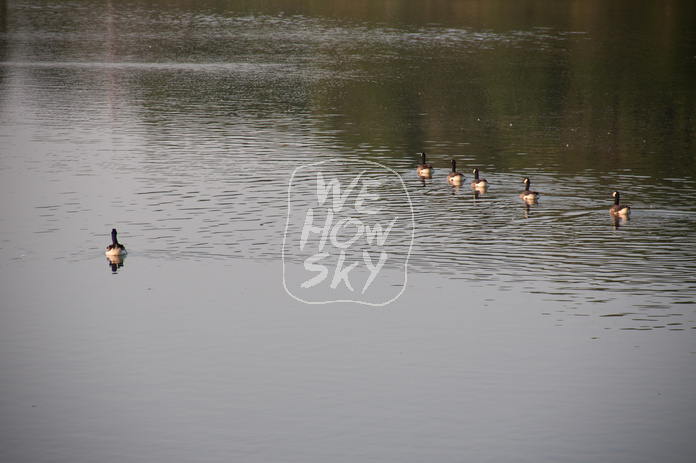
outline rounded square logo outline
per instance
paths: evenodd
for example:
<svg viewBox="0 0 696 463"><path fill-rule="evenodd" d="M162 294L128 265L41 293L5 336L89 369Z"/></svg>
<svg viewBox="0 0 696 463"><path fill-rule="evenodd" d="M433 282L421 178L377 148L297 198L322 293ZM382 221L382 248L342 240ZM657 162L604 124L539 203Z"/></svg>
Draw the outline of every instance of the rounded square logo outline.
<svg viewBox="0 0 696 463"><path fill-rule="evenodd" d="M286 273L286 262L285 258L287 242L288 230L290 226L292 213L292 205L291 196L293 181L300 170L327 163L348 164L350 163L340 160L325 160L299 166L295 168L288 182L288 193L287 198L288 204L288 208L285 231L283 237L283 245L281 254L282 258L283 272L283 285L286 292L293 298L300 302L312 305L339 303L353 303L378 307L384 306L393 302L401 296L405 291L408 279L408 263L415 239L415 215L412 202L404 181L400 174L393 169L383 164L367 160L361 160L360 162L374 165L382 168L390 172L397 178L400 183L407 200L410 214L411 226L410 241L408 245L408 251L403 264L404 278L401 290L394 297L387 301L380 303L376 303L352 299L342 299L318 301L308 301L301 298L294 294L287 286Z"/></svg>

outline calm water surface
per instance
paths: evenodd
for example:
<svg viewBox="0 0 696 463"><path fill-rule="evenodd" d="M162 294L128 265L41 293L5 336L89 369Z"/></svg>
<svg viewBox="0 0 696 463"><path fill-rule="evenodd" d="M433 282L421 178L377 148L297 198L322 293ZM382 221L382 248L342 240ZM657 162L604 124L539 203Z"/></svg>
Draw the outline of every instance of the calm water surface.
<svg viewBox="0 0 696 463"><path fill-rule="evenodd" d="M377 2L372 4L280 2L258 7L239 2L123 3L78 1L68 2L2 2L0 8L0 385L0 458L9 461L554 461L691 461L696 421L696 223L696 62L695 9L688 1L636 7L632 2L548 4L536 2ZM414 207L415 241L408 262L408 286L401 297L382 310L347 304L311 307L291 299L283 289L280 257L287 216L288 181L297 166L337 158L353 166L335 174L349 182L369 160L400 173ZM491 184L486 194L475 196L467 184L455 189L445 181L453 157L470 182L475 166ZM130 253L121 266L112 267L102 254L114 226ZM615 223L607 212L615 189L632 209L631 219ZM526 206L518 198L524 176L541 195L538 205ZM403 191L388 182L378 190L385 205L401 204ZM437 171L428 181L415 176L421 150ZM302 260L289 260L288 269L301 268Z"/></svg>

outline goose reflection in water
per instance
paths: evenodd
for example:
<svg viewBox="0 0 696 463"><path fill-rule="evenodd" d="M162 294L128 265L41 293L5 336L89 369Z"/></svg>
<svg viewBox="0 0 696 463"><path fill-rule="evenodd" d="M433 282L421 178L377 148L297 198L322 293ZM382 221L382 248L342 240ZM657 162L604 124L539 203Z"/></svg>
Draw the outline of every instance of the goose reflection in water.
<svg viewBox="0 0 696 463"><path fill-rule="evenodd" d="M450 187L451 193L451 195L456 195L461 193L461 185L457 184L450 184L449 189Z"/></svg>
<svg viewBox="0 0 696 463"><path fill-rule="evenodd" d="M106 257L108 262L111 270L114 274L118 272L118 270L124 266L124 262L127 255L110 255Z"/></svg>
<svg viewBox="0 0 696 463"><path fill-rule="evenodd" d="M621 218L618 216L612 216L611 218L613 225L613 229L616 230L621 226Z"/></svg>
<svg viewBox="0 0 696 463"><path fill-rule="evenodd" d="M424 187L428 184L431 179L431 177L421 176L419 174L418 178L422 187Z"/></svg>
<svg viewBox="0 0 696 463"><path fill-rule="evenodd" d="M533 204L537 204L538 203L533 203L527 202L525 201L523 206L524 208L524 216L525 218L529 218L532 207Z"/></svg>
<svg viewBox="0 0 696 463"><path fill-rule="evenodd" d="M631 220L629 216L617 215L611 215L612 225L613 223L613 229L614 231L618 230L621 226L626 225L627 225L626 221L627 222Z"/></svg>

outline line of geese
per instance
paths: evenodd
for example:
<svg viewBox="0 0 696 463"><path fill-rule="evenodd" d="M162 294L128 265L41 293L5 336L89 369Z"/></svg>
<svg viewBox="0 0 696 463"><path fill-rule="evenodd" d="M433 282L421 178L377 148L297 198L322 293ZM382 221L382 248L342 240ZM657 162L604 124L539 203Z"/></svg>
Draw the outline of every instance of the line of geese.
<svg viewBox="0 0 696 463"><path fill-rule="evenodd" d="M614 217L629 218L631 211L629 206L620 204L620 193L615 190L612 194L615 203L609 208L609 214ZM525 190L521 192L519 196L521 200L529 204L536 204L539 198L539 193L530 189L530 178L524 178ZM432 178L434 168L426 160L426 152L421 152L421 163L417 168L417 173L420 178ZM466 181L464 175L456 170L456 162L453 158L451 162L452 170L447 176L447 182L458 187ZM471 188L477 191L485 193L490 183L484 178L480 178L478 169L473 169L474 179L471 183Z"/></svg>
<svg viewBox="0 0 696 463"><path fill-rule="evenodd" d="M112 243L106 247L105 255L108 257L122 257L127 255L127 251L124 245L119 243L117 237L117 231L115 228L111 231ZM614 191L615 204L609 210L610 216L627 218L630 214L630 207L625 205L620 204L620 192ZM539 193L530 189L530 181L528 177L523 180L525 186L525 190L519 194L520 199L528 203L536 203L539 197ZM434 171L433 167L426 162L426 154L424 151L421 155L421 163L417 168L417 174L422 178L431 178ZM451 162L452 170L447 176L447 181L453 185L458 186L465 182L465 176L456 170L456 162L453 158ZM485 192L489 186L489 182L484 178L480 178L478 169L473 169L474 179L471 183L471 187L478 191Z"/></svg>

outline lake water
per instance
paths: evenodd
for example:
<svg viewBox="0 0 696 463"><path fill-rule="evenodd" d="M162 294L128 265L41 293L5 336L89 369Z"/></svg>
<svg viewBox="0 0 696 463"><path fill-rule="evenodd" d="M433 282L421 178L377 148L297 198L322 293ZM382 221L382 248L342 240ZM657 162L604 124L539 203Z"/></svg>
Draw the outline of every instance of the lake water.
<svg viewBox="0 0 696 463"><path fill-rule="evenodd" d="M67 462L155 461L338 462L373 461L690 462L696 450L696 55L696 6L686 0L637 5L633 2L432 1L328 2L100 2L0 1L0 461ZM294 290L308 275L299 233L311 207L319 213L314 187L317 168L344 188L361 175L375 179L380 214L362 216L368 226L399 218L390 234L389 259L365 292L370 267L361 265L351 272L356 291L322 285ZM103 254L113 227L130 253L121 263L110 263ZM615 189L632 209L630 220L613 221L608 212ZM518 198L526 176L541 195L538 204L527 205ZM469 186L474 167L491 183L485 194L475 195ZM431 180L415 175L422 150L436 169ZM446 183L451 158L468 180L459 188ZM369 298L367 304L305 302ZM347 255L359 263L365 247L355 247Z"/></svg>

